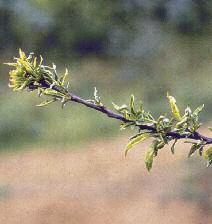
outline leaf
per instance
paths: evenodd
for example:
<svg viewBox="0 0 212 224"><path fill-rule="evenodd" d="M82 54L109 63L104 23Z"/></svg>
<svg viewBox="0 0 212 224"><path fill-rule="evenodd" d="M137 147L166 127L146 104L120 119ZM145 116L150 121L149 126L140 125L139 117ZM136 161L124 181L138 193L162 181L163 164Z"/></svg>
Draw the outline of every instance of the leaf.
<svg viewBox="0 0 212 224"><path fill-rule="evenodd" d="M135 114L135 102L134 104L135 98L133 94L132 93L130 100L130 109L132 114Z"/></svg>
<svg viewBox="0 0 212 224"><path fill-rule="evenodd" d="M192 156L196 151L196 150L200 148L200 145L197 144L193 144L191 147L191 148L188 154L188 158Z"/></svg>
<svg viewBox="0 0 212 224"><path fill-rule="evenodd" d="M16 90L22 90L26 88L29 84L31 81L32 80L27 80Z"/></svg>
<svg viewBox="0 0 212 224"><path fill-rule="evenodd" d="M212 127L207 128L211 131L212 131Z"/></svg>
<svg viewBox="0 0 212 224"><path fill-rule="evenodd" d="M19 48L19 54L21 59L26 59L26 56L24 52Z"/></svg>
<svg viewBox="0 0 212 224"><path fill-rule="evenodd" d="M27 61L23 61L25 60L18 59L19 62L23 65L27 72L32 73L33 73L33 70L29 62Z"/></svg>
<svg viewBox="0 0 212 224"><path fill-rule="evenodd" d="M112 104L114 108L117 112L123 113L124 111L128 110L127 107L127 105L123 104L125 105L119 106L112 102Z"/></svg>
<svg viewBox="0 0 212 224"><path fill-rule="evenodd" d="M125 129L133 124L134 123L131 122L127 123L122 123L120 126L120 130L124 130Z"/></svg>
<svg viewBox="0 0 212 224"><path fill-rule="evenodd" d="M150 134L148 133L140 133L142 134L138 135L130 140L126 147L125 152L125 158L127 155L128 151L132 149L132 147L133 147L137 144L145 140L149 137L150 137Z"/></svg>
<svg viewBox="0 0 212 224"><path fill-rule="evenodd" d="M36 68L37 64L37 57L35 57L33 63L34 68Z"/></svg>
<svg viewBox="0 0 212 224"><path fill-rule="evenodd" d="M56 101L56 99L52 99L54 100L48 100L44 101L41 103L35 106L41 107L46 106Z"/></svg>
<svg viewBox="0 0 212 224"><path fill-rule="evenodd" d="M148 171L150 171L152 167L153 162L154 154L155 153L153 148L152 147L151 145L150 149L148 149L145 155L145 164Z"/></svg>
<svg viewBox="0 0 212 224"><path fill-rule="evenodd" d="M97 88L95 86L94 89L94 99L96 104L100 106L103 106L102 102L101 104L101 99L98 94Z"/></svg>
<svg viewBox="0 0 212 224"><path fill-rule="evenodd" d="M17 67L17 63L4 63L5 65Z"/></svg>
<svg viewBox="0 0 212 224"><path fill-rule="evenodd" d="M180 114L180 112L176 104L176 102L175 98L171 96L167 93L167 97L169 101L173 116L176 120L180 121L182 118Z"/></svg>
<svg viewBox="0 0 212 224"><path fill-rule="evenodd" d="M194 115L198 116L201 111L203 110L204 106L204 104L196 108L194 112L193 113Z"/></svg>
<svg viewBox="0 0 212 224"><path fill-rule="evenodd" d="M57 97L63 97L66 96L62 93L58 91L51 89L44 89L43 92L43 94Z"/></svg>
<svg viewBox="0 0 212 224"><path fill-rule="evenodd" d="M40 61L39 66L41 66L43 62L43 58L40 54Z"/></svg>
<svg viewBox="0 0 212 224"><path fill-rule="evenodd" d="M143 111L143 105L142 101L140 101L139 106L139 112L142 113Z"/></svg>
<svg viewBox="0 0 212 224"><path fill-rule="evenodd" d="M65 83L65 81L68 75L68 69L66 67L65 74L61 77L60 78L61 85L64 85Z"/></svg>
<svg viewBox="0 0 212 224"><path fill-rule="evenodd" d="M212 159L207 162L207 167L208 167L212 166Z"/></svg>
<svg viewBox="0 0 212 224"><path fill-rule="evenodd" d="M212 147L211 147L207 149L203 152L204 159L205 158L207 161L207 167L208 167L212 165Z"/></svg>
<svg viewBox="0 0 212 224"><path fill-rule="evenodd" d="M175 146L177 142L177 139L175 139L173 145L172 143L171 150L172 154L174 154L175 150Z"/></svg>

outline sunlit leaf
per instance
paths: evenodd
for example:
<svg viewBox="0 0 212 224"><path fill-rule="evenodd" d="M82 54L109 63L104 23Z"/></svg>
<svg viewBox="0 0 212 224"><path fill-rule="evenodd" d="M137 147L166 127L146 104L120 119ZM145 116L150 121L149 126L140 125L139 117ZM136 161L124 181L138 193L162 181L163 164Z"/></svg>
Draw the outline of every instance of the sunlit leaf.
<svg viewBox="0 0 212 224"><path fill-rule="evenodd" d="M145 155L145 164L148 171L150 171L152 167L153 162L154 154L155 153L153 148L151 146L147 151Z"/></svg>
<svg viewBox="0 0 212 224"><path fill-rule="evenodd" d="M66 68L65 73L62 77L61 75L60 81L63 86L65 83L65 81L68 75L68 68L67 70Z"/></svg>
<svg viewBox="0 0 212 224"><path fill-rule="evenodd" d="M197 150L200 148L200 145L196 144L193 144L191 147L191 148L188 154L188 157L191 157L196 151Z"/></svg>
<svg viewBox="0 0 212 224"><path fill-rule="evenodd" d="M41 103L35 106L41 107L46 106L56 101L56 99L51 99L53 100L46 100Z"/></svg>
<svg viewBox="0 0 212 224"><path fill-rule="evenodd" d="M204 104L195 109L196 110L192 113L197 116L198 116L201 111L203 110L204 106Z"/></svg>
<svg viewBox="0 0 212 224"><path fill-rule="evenodd" d="M175 98L171 96L167 93L167 97L169 101L173 116L176 120L180 121L182 118L180 114L180 112L176 104L176 102Z"/></svg>
<svg viewBox="0 0 212 224"><path fill-rule="evenodd" d="M136 137L131 139L127 145L125 151L125 156L127 156L128 151L132 149L133 147L139 143L140 143L150 137L150 134L148 133L142 133L136 136Z"/></svg>
<svg viewBox="0 0 212 224"><path fill-rule="evenodd" d="M209 148L205 150L204 149L203 155L204 157L207 161L207 165L208 167L212 165L212 147Z"/></svg>
<svg viewBox="0 0 212 224"><path fill-rule="evenodd" d="M26 59L26 56L24 52L19 48L19 54L21 59Z"/></svg>
<svg viewBox="0 0 212 224"><path fill-rule="evenodd" d="M135 101L134 103L135 99L134 95L131 95L130 102L130 109L132 114L135 114Z"/></svg>
<svg viewBox="0 0 212 224"><path fill-rule="evenodd" d="M114 108L117 112L125 112L123 111L128 110L127 107L128 109L127 105L123 104L125 105L119 106L112 102L112 104Z"/></svg>

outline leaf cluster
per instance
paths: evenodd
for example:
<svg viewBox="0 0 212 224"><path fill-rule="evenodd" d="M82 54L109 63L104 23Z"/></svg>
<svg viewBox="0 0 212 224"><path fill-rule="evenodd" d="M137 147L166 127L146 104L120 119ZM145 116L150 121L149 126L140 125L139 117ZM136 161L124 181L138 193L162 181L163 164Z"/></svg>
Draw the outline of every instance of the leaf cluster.
<svg viewBox="0 0 212 224"><path fill-rule="evenodd" d="M52 67L43 65L43 59L41 55L39 61L37 57L34 57L33 52L27 57L25 53L19 48L19 58L14 58L15 62L9 63L4 63L15 68L9 72L10 80L9 87L16 91L21 91L27 89L28 91L32 91L37 90L38 95L40 96L43 94L51 98L47 100L36 106L44 106L56 101L61 101L63 107L68 100L70 100L69 90L68 88L70 83L66 83L66 79L68 74L67 68L63 75L59 77L56 70L56 67L53 63Z"/></svg>
<svg viewBox="0 0 212 224"><path fill-rule="evenodd" d="M155 119L151 113L144 110L142 103L140 103L137 109L135 103L135 99L133 95L131 96L129 106L125 105L119 106L113 103L114 109L119 113L123 115L127 119L131 122L123 122L120 127L122 129L129 128L127 127L136 128L137 126L137 133L131 137L125 149L125 157L129 151L133 149L134 146L148 139L152 139L152 143L149 147L146 152L145 164L148 171L152 168L154 158L158 155L159 150L163 148L171 142L173 142L171 146L171 151L173 155L175 151L175 146L177 142L182 136L186 138L193 136L201 125L199 121L199 115L204 107L204 105L201 106L192 111L188 105L185 110L183 115L182 115L174 97L167 94L168 101L170 106L171 112L169 116L165 115L161 115L158 119ZM207 149L203 152L205 146L207 145L205 141L200 139L196 142L192 142L186 141L186 143L190 143L191 147L189 152L188 157L192 156L198 150L200 156L204 155L204 157L207 161L209 167L212 163L212 152L211 148ZM169 133L175 133L175 136L174 136ZM150 131L149 127L153 128Z"/></svg>

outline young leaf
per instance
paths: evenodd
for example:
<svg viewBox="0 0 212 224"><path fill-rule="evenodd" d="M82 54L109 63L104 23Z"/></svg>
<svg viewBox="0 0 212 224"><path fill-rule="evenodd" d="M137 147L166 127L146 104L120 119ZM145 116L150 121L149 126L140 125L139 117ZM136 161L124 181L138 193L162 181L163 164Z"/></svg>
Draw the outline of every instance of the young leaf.
<svg viewBox="0 0 212 224"><path fill-rule="evenodd" d="M54 100L46 100L41 103L35 106L41 107L46 106L56 101L56 99L52 99Z"/></svg>
<svg viewBox="0 0 212 224"><path fill-rule="evenodd" d="M188 154L188 158L191 157L200 146L197 144L193 144L191 147L191 148Z"/></svg>
<svg viewBox="0 0 212 224"><path fill-rule="evenodd" d="M19 49L19 54L21 59L26 59L26 55L25 54L21 49L20 47Z"/></svg>
<svg viewBox="0 0 212 224"><path fill-rule="evenodd" d="M135 114L135 105L134 101L135 101L134 95L131 95L130 102L130 109L132 114Z"/></svg>
<svg viewBox="0 0 212 224"><path fill-rule="evenodd" d="M94 89L94 101L97 105L102 106L104 105L101 103L101 99L98 94L97 88L95 86Z"/></svg>
<svg viewBox="0 0 212 224"><path fill-rule="evenodd" d="M212 164L212 147L211 147L207 149L206 149L203 154L204 158L208 161L207 163L207 167L211 166Z"/></svg>
<svg viewBox="0 0 212 224"><path fill-rule="evenodd" d="M136 136L136 137L131 139L127 145L125 151L125 156L127 156L128 151L132 149L132 147L133 147L137 144L145 140L149 137L150 137L150 134L148 133L142 133Z"/></svg>
<svg viewBox="0 0 212 224"><path fill-rule="evenodd" d="M148 171L150 171L152 167L153 162L154 154L155 153L153 148L151 146L147 151L145 157L145 164Z"/></svg>
<svg viewBox="0 0 212 224"><path fill-rule="evenodd" d="M125 105L119 106L112 102L112 104L114 108L117 112L122 113L126 110L128 110L127 107L127 105L123 104Z"/></svg>
<svg viewBox="0 0 212 224"><path fill-rule="evenodd" d="M134 123L131 122L127 123L121 123L120 128L120 130L124 130L125 129L133 124Z"/></svg>
<svg viewBox="0 0 212 224"><path fill-rule="evenodd" d="M66 67L65 72L66 73L62 76L61 76L59 80L60 80L62 86L63 85L65 84L65 81L68 75L68 70Z"/></svg>
<svg viewBox="0 0 212 224"><path fill-rule="evenodd" d="M180 121L182 118L180 114L180 112L176 104L176 102L175 98L171 96L167 93L167 97L169 101L173 116L176 120Z"/></svg>
<svg viewBox="0 0 212 224"><path fill-rule="evenodd" d="M194 115L198 116L201 111L203 110L204 106L204 104L196 108L194 112L193 113Z"/></svg>

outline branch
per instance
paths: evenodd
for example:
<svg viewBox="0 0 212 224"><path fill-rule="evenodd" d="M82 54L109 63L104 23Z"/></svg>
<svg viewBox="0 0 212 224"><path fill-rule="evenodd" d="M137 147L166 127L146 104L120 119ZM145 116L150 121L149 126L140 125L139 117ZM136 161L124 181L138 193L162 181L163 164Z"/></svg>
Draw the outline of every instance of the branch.
<svg viewBox="0 0 212 224"><path fill-rule="evenodd" d="M6 63L10 66L16 67L15 69L10 71L10 81L9 86L15 91L20 91L26 89L29 91L37 91L39 96L44 95L51 98L36 106L45 106L56 101L60 101L62 104L62 109L67 102L75 102L103 113L111 118L121 121L121 129L130 128L136 128L137 132L130 140L125 149L125 155L137 144L149 138L153 139L152 143L146 153L145 163L148 170L150 170L152 166L154 157L158 155L159 150L172 141L174 141L171 147L171 152L174 154L176 142L180 139L187 139L186 143L191 143L191 148L188 154L189 157L199 150L199 155L204 157L207 161L208 166L212 166L212 147L208 148L204 148L208 145L212 144L212 138L201 135L197 130L202 125L199 121L199 115L205 105L201 106L192 111L190 107L186 108L183 115L182 114L177 106L175 98L167 94L167 96L171 109L171 117L169 117L162 115L157 119L152 116L150 112L145 111L142 102L136 107L134 96L131 95L129 106L125 105L119 106L113 103L116 113L104 106L95 87L94 95L94 99L85 100L74 94L69 89L69 83L65 82L69 71L66 70L65 74L61 76L58 75L54 63L52 67L43 65L43 60L40 55L40 62L38 63L37 58L31 54L27 57L23 51L19 50L20 57L15 59L15 63Z"/></svg>
<svg viewBox="0 0 212 224"><path fill-rule="evenodd" d="M121 121L125 123L131 123L132 121L127 119L122 115L115 113L111 110L108 109L104 106L96 105L96 104L83 99L71 93L69 93L71 97L70 101L85 105L87 107L91 108L107 115L108 117L116 119ZM186 134L179 134L178 132L174 131L169 131L171 132L167 132L166 135L174 138L175 139L182 139L186 138L187 139L198 140L202 141L202 140L207 144L212 144L212 138L211 138L204 136L197 132L195 132L191 135L187 136ZM155 133L158 131L154 127L146 125L135 125L138 127L143 130L147 130L153 133Z"/></svg>

